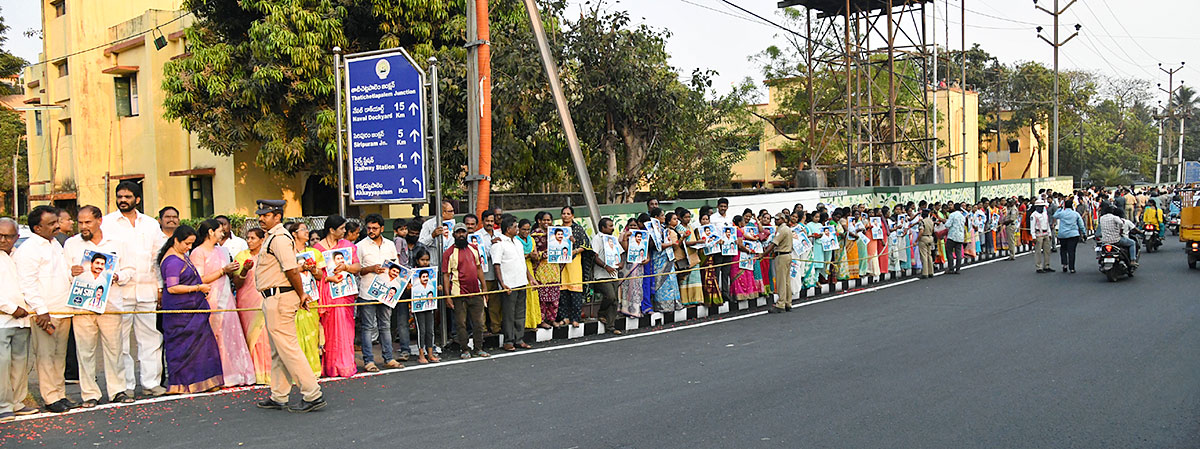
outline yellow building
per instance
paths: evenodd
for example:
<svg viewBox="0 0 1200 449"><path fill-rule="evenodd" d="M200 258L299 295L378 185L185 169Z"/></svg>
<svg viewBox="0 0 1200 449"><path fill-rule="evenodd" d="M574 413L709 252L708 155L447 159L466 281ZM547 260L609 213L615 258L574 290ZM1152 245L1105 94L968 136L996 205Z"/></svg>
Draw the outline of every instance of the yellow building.
<svg viewBox="0 0 1200 449"><path fill-rule="evenodd" d="M938 183L953 182L975 182L987 179L980 177L984 172L980 172L981 156L979 150L978 104L978 92L967 90L964 98L962 89L955 87L936 89L936 109L938 116L938 123L936 135L938 142L938 164L942 169L938 179ZM929 90L926 95L929 101L934 101L934 90ZM964 106L966 115L964 120Z"/></svg>
<svg viewBox="0 0 1200 449"><path fill-rule="evenodd" d="M300 215L305 177L281 177L265 173L255 164L253 150L230 157L217 156L198 146L196 138L177 123L163 119L163 70L165 62L186 55L183 31L194 18L181 8L184 0L41 0L43 49L38 62L25 70L26 107L37 107L26 116L29 145L30 200L33 205L52 202L67 209L89 204L115 211L112 189L122 180L133 180L144 186L144 210L152 215L161 207L169 205L179 209L183 217L209 216L215 213L253 214L256 198L282 198L288 200L287 215Z"/></svg>
<svg viewBox="0 0 1200 449"><path fill-rule="evenodd" d="M733 188L770 188L790 186L793 181L772 174L783 162L780 150L788 141L771 124L763 121L763 134L758 144L748 148L744 158L733 165L731 169L733 176L731 180ZM749 106L758 114L764 117L779 118L777 99L781 94L780 89L796 85L790 82L802 78L787 78L789 79L770 80L765 83L768 88L768 103Z"/></svg>
<svg viewBox="0 0 1200 449"><path fill-rule="evenodd" d="M1049 149L1050 132L1042 124L1036 125L1041 139L1039 143L1027 124L1018 125L1015 130L1009 129L1013 126L1011 111L1002 111L999 116L1005 128L998 136L994 127L981 137L981 144L987 155L987 159L983 160L981 168L986 180L1033 178L1050 176Z"/></svg>

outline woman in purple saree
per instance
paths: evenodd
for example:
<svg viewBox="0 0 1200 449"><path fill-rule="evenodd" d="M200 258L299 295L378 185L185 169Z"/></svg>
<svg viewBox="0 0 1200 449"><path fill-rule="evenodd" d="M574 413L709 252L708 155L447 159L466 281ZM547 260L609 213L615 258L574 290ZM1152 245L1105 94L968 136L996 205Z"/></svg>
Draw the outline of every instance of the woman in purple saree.
<svg viewBox="0 0 1200 449"><path fill-rule="evenodd" d="M223 386L222 365L217 343L209 321L209 313L163 314L163 336L168 374L168 394L180 394L210 391ZM203 283L200 275L187 256L196 238L195 230L182 224L167 241L158 254L164 286L162 294L162 310L209 310L206 294L210 287Z"/></svg>

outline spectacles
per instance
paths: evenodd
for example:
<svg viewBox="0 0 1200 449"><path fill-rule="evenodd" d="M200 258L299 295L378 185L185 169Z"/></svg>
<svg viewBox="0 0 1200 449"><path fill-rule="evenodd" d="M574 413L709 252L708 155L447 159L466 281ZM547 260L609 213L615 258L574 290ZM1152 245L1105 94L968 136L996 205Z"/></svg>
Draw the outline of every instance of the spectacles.
<svg viewBox="0 0 1200 449"><path fill-rule="evenodd" d="M10 239L15 240L18 238L18 234L0 234L0 239Z"/></svg>

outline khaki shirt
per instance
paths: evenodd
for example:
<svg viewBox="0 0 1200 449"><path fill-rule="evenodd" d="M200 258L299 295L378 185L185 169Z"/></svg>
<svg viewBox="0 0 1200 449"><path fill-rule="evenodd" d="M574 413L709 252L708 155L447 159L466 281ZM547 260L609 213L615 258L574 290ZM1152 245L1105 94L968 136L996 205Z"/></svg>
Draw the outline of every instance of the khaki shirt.
<svg viewBox="0 0 1200 449"><path fill-rule="evenodd" d="M255 280L256 286L260 291L271 288L292 286L283 272L298 268L293 240L282 224L277 224L267 234L263 250L259 253L255 268Z"/></svg>
<svg viewBox="0 0 1200 449"><path fill-rule="evenodd" d="M793 238L792 234L786 226L779 226L771 241L775 246L775 250L777 254L789 254L792 250L793 242Z"/></svg>
<svg viewBox="0 0 1200 449"><path fill-rule="evenodd" d="M919 222L918 233L919 238L924 239L929 239L926 241L932 241L933 239L936 225L932 217L925 217Z"/></svg>

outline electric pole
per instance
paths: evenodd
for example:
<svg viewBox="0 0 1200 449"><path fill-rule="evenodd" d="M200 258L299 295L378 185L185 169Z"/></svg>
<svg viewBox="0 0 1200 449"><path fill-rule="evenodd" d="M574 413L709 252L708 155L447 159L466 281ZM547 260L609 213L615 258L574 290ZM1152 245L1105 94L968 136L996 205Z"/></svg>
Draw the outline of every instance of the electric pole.
<svg viewBox="0 0 1200 449"><path fill-rule="evenodd" d="M1053 176L1058 176L1059 158L1059 54L1059 48L1078 35L1081 25L1075 24L1075 32L1065 40L1059 41L1059 17L1077 0L1071 0L1064 8L1059 9L1059 0L1054 0L1054 12L1037 5L1037 0L1034 1L1035 8L1047 13L1053 17L1053 42L1041 35L1042 27L1037 27L1038 37L1052 46L1054 50L1053 63L1054 78L1053 83L1053 136L1052 153L1053 163L1051 172Z"/></svg>
<svg viewBox="0 0 1200 449"><path fill-rule="evenodd" d="M1182 80L1177 88L1173 82L1173 75L1184 67L1185 62L1181 62L1179 66L1173 69L1164 68L1160 62L1158 65L1160 70L1168 75L1168 86L1166 89L1162 88L1161 84L1157 84L1159 89L1168 95L1167 116L1167 121L1173 121L1175 118L1175 112L1174 103L1175 93L1183 84ZM1162 166L1166 165L1162 157L1161 144L1160 138L1160 147L1156 170L1156 183L1161 182L1160 175ZM1180 133L1180 148L1182 148L1182 131L1183 128L1181 120ZM1169 132L1170 128L1166 127L1165 131Z"/></svg>
<svg viewBox="0 0 1200 449"><path fill-rule="evenodd" d="M1154 117L1158 122L1158 139L1156 165L1155 176L1155 184L1160 184L1161 182L1162 156L1163 146L1163 141L1164 115L1162 115L1162 107L1160 101Z"/></svg>

